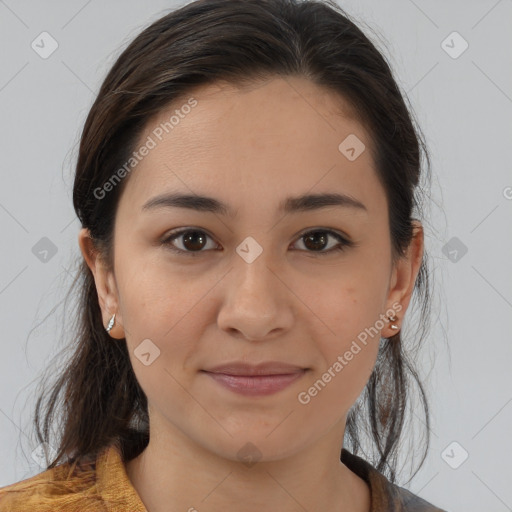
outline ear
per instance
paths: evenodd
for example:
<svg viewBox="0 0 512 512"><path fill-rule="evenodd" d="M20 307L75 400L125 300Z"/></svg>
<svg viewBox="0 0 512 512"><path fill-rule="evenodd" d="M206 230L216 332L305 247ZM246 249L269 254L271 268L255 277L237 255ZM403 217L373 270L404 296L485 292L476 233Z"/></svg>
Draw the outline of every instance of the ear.
<svg viewBox="0 0 512 512"><path fill-rule="evenodd" d="M413 237L407 250L406 255L398 260L393 268L387 300L387 306L388 310L396 310L397 321L393 322L400 330L400 324L403 319L410 302L418 273L422 263L424 247L424 234L422 225L419 221L413 220ZM400 331L393 330L387 325L385 333L381 334L386 337L390 337ZM396 307L399 303L401 308Z"/></svg>
<svg viewBox="0 0 512 512"><path fill-rule="evenodd" d="M119 297L114 275L111 271L108 271L98 251L93 242L88 229L82 228L78 234L79 245L83 256L94 277L99 302L102 313L102 322L105 328L115 312L115 323L109 333L112 338L120 339L125 337L121 312L119 308Z"/></svg>

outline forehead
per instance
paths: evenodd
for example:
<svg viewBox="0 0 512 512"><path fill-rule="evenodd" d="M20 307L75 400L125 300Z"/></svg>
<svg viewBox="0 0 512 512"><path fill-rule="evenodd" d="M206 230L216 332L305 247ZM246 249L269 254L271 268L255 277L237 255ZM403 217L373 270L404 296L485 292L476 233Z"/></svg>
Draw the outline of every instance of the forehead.
<svg viewBox="0 0 512 512"><path fill-rule="evenodd" d="M357 119L351 106L338 95L314 84L303 77L270 78L240 87L224 81L197 87L161 111L148 122L139 139L139 146L150 138L155 145L141 160L131 175L125 193L131 204L141 204L150 196L163 191L177 189L199 194L216 190L218 197L232 203L239 197L259 191L258 199L276 197L287 192L301 193L336 188L360 198L382 192L377 181L373 160L370 153L371 141L367 133ZM355 136L365 150L352 162L340 149L340 143Z"/></svg>

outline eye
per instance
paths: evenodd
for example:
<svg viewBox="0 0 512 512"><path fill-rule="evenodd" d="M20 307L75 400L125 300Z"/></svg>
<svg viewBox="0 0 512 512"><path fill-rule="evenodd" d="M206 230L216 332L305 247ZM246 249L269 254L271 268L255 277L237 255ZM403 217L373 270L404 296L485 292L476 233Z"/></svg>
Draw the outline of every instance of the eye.
<svg viewBox="0 0 512 512"><path fill-rule="evenodd" d="M205 243L207 238L211 238L208 234L201 230L187 228L170 233L172 234L161 242L168 247L170 250L176 253L186 254L192 256L197 256L200 251L206 246ZM177 248L171 243L182 238L181 244L183 248Z"/></svg>
<svg viewBox="0 0 512 512"><path fill-rule="evenodd" d="M322 229L318 228L301 233L298 240L303 241L303 245L306 247L305 252L311 252L320 255L325 255L344 250L347 247L354 247L355 243L345 238L335 231L328 229ZM193 256L197 256L207 248L215 248L216 244L212 246L208 247L208 239L212 238L202 230L189 228L185 228L173 232L160 243L166 245L173 252ZM332 241L328 250L323 250L329 246L329 239L337 241L333 246ZM178 241L181 248L174 245L175 241Z"/></svg>
<svg viewBox="0 0 512 512"><path fill-rule="evenodd" d="M332 230L328 229L321 229L319 228L314 230L310 230L301 234L299 241L303 241L303 245L308 249L314 249L305 251L308 252L312 252L321 255L328 255L334 252L342 251L347 247L351 247L355 245L355 243L349 240ZM329 245L329 238L330 238L338 242L333 247L332 243L328 250L322 250Z"/></svg>

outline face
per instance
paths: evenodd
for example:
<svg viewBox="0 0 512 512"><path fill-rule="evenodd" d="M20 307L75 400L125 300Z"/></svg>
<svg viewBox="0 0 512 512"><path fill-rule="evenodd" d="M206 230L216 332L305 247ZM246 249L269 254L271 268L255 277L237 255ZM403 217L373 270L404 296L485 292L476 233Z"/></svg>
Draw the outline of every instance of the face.
<svg viewBox="0 0 512 512"><path fill-rule="evenodd" d="M264 460L279 459L308 447L330 432L342 437L346 415L366 384L376 361L380 338L395 334L385 316L404 317L421 259L421 240L399 264L392 265L386 197L370 155L370 138L340 98L302 78L277 78L242 89L226 84L203 86L150 121L138 144L152 146L130 174L117 209L114 238L114 273L106 273L98 263L86 256L94 272L105 326L116 311L116 324L110 335L126 340L135 374L148 399L151 429L178 433L209 451L236 461L240 449L250 441ZM268 394L248 395L232 390L204 371L225 363L242 362L255 365L272 360L306 369L285 387ZM308 201L285 201L305 195L345 195L345 201ZM169 194L190 195L203 209L193 208L194 202L151 201ZM348 137L356 137L356 157L339 146ZM160 128L178 110L172 130ZM203 195L225 205L215 209L216 202L197 201Z"/></svg>

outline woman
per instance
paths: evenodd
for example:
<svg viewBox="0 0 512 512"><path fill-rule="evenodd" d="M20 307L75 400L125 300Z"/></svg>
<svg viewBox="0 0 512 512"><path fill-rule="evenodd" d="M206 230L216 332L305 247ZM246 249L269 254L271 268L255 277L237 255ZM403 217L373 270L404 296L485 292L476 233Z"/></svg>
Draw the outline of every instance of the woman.
<svg viewBox="0 0 512 512"><path fill-rule="evenodd" d="M401 331L414 289L423 297L422 312L428 311L428 277L421 222L414 217L420 191L420 147L427 153L384 57L335 3L291 0L198 0L164 16L142 32L119 57L106 78L88 116L81 139L73 193L74 206L82 225L78 240L83 259L79 277L81 303L73 356L49 395L42 394L37 403L35 423L41 447L58 446L44 473L0 489L0 510L80 511L259 510L428 511L439 509L395 483L396 457L399 453L410 374L418 383L429 429L428 408L423 389L404 351ZM380 456L375 466L357 454L365 428ZM55 443L48 436L63 392L60 439Z"/></svg>

